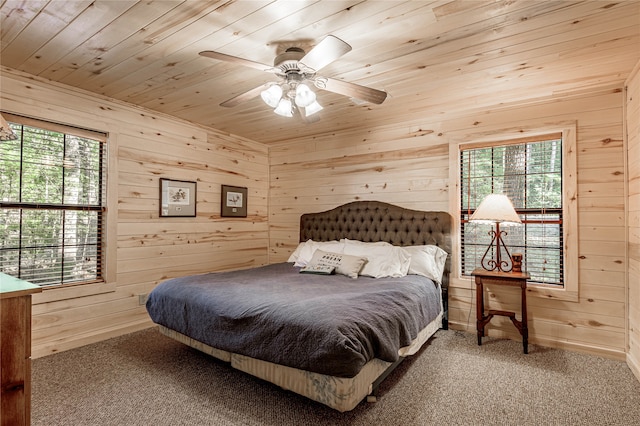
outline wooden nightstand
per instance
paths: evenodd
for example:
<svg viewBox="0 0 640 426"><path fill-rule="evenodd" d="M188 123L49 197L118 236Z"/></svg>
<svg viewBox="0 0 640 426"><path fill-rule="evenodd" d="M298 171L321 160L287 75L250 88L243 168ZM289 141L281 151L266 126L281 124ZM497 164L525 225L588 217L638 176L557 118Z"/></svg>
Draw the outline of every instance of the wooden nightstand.
<svg viewBox="0 0 640 426"><path fill-rule="evenodd" d="M478 345L481 345L485 326L496 315L505 316L509 317L522 336L523 342L524 353L528 354L528 331L527 320L526 293L527 281L530 277L530 274L523 272L508 272L510 273L488 271L481 268L476 268L471 274L475 276L476 290L477 329ZM517 321L515 312L496 310L489 310L488 315L484 315L484 301L483 284L494 285L502 285L520 287L521 291L521 321Z"/></svg>

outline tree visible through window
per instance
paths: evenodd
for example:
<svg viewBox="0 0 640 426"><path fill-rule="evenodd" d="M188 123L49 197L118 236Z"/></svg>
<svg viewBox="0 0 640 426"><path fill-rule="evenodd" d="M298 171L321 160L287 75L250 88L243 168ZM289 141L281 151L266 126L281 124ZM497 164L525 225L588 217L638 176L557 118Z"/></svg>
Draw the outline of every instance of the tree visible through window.
<svg viewBox="0 0 640 426"><path fill-rule="evenodd" d="M9 116L10 125L19 139L0 142L0 271L42 286L47 286L98 281L102 279L102 234L104 191L103 173L106 135L20 117Z"/></svg>
<svg viewBox="0 0 640 426"><path fill-rule="evenodd" d="M563 207L562 138L559 133L534 140L520 141L470 149L462 149L460 153L460 182L462 254L462 274L471 274L491 241L489 234L492 226L468 222L469 218L486 195L493 193L501 193L509 196L524 225L501 228L507 232L505 242L511 253L520 252L524 254L524 266L531 275L531 281L548 284L564 285L563 238Z"/></svg>

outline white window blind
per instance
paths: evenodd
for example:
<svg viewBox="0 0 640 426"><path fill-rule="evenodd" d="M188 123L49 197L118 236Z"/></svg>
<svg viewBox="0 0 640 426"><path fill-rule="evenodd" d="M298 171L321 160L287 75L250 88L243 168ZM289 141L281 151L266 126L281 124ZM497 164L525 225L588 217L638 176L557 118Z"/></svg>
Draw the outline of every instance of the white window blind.
<svg viewBox="0 0 640 426"><path fill-rule="evenodd" d="M100 133L3 113L18 139L0 142L0 271L42 286L51 286L102 281L104 212L105 193L106 135Z"/></svg>
<svg viewBox="0 0 640 426"><path fill-rule="evenodd" d="M467 276L477 267L491 240L489 232L493 229L491 225L473 223L468 220L485 196L491 193L501 193L507 195L512 202L523 223L522 226L500 227L508 233L504 239L510 253L518 252L524 255L523 268L531 274L531 281L560 286L564 285L563 244L563 208L562 137L560 133L531 139L511 141L482 147L463 148L460 153L461 247L461 259L462 273ZM493 247L489 253L493 255Z"/></svg>

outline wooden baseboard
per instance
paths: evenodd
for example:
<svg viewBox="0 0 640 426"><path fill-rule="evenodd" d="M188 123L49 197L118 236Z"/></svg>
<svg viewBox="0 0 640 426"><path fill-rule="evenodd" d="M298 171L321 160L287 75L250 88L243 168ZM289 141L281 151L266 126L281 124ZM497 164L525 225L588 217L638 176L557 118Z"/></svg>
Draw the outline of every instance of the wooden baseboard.
<svg viewBox="0 0 640 426"><path fill-rule="evenodd" d="M476 331L475 316L474 319L468 323L466 322L454 321L450 317L448 321L449 329L457 330L458 331L463 331L471 333L475 333Z"/></svg>
<svg viewBox="0 0 640 426"><path fill-rule="evenodd" d="M84 334L76 336L70 339L48 342L44 344L32 346L32 359L61 352L90 344L149 328L154 326L150 319L142 320L122 326L97 330L90 334Z"/></svg>
<svg viewBox="0 0 640 426"><path fill-rule="evenodd" d="M633 373L640 382L640 360L637 359L632 357L631 354L627 354L626 360L627 364Z"/></svg>
<svg viewBox="0 0 640 426"><path fill-rule="evenodd" d="M601 347L573 342L561 341L556 341L549 339L532 338L530 337L528 342L542 346L582 353L590 355L593 355L615 360L622 361L626 360L626 353L613 348Z"/></svg>
<svg viewBox="0 0 640 426"><path fill-rule="evenodd" d="M529 335L529 344L539 345L540 346L559 349L588 354L621 361L627 360L627 353L610 348L564 341L557 341L548 339L533 337ZM513 333L503 331L503 330L493 328L487 330L488 336L496 338L503 338L517 341L521 341L522 338L514 328ZM471 324L451 321L450 319L449 324L450 329L463 331L475 334L476 332L474 319Z"/></svg>

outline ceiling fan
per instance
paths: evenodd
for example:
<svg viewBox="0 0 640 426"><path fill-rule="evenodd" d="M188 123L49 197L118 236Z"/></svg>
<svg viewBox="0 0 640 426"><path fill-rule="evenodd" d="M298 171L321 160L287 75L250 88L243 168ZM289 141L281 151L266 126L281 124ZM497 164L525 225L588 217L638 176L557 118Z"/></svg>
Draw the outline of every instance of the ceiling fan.
<svg viewBox="0 0 640 426"><path fill-rule="evenodd" d="M317 102L315 93L310 89L309 84L321 89L370 103L380 104L387 98L387 92L352 83L320 76L317 72L352 49L350 45L333 35L329 35L307 53L301 47L290 47L276 57L272 66L214 51L201 51L199 55L219 60L242 65L274 74L281 79L276 82L268 82L219 104L225 107L233 107L241 103L252 99L260 95L265 103L274 109L275 113L283 116L290 117L296 112L306 119L321 110L322 106Z"/></svg>

